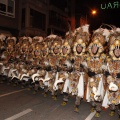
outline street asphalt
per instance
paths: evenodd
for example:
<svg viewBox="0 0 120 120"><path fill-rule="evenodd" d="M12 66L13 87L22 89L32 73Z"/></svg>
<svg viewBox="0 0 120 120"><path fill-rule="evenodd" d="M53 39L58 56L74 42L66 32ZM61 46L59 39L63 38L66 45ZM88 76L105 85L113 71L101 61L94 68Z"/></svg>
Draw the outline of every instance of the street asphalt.
<svg viewBox="0 0 120 120"><path fill-rule="evenodd" d="M101 113L101 117L100 118L96 118L94 115L94 113L91 114L90 109L91 109L91 105L84 100L82 100L79 111L79 113L74 112L74 107L75 97L70 97L68 102L66 106L62 106L61 103L62 103L63 95L59 95L56 101L52 99L52 97L49 92L48 94L45 98L43 94L43 90L39 90L36 94L33 94L33 90L29 90L26 88L21 88L21 86L20 85L15 87L11 84L9 85L8 86L6 82L1 84L0 85L0 120L118 120L118 115L116 110L115 116L112 117L110 116L109 115L110 110L108 109L104 110L104 108ZM93 116L91 119L90 116Z"/></svg>

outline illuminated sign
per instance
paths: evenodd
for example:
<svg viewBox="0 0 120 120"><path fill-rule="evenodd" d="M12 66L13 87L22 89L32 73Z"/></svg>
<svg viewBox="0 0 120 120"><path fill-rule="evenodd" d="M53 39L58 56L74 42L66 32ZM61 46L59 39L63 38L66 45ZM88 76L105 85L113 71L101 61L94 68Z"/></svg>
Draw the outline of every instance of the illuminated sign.
<svg viewBox="0 0 120 120"><path fill-rule="evenodd" d="M101 4L101 9L116 9L120 8L120 2L116 1L117 2L112 2Z"/></svg>

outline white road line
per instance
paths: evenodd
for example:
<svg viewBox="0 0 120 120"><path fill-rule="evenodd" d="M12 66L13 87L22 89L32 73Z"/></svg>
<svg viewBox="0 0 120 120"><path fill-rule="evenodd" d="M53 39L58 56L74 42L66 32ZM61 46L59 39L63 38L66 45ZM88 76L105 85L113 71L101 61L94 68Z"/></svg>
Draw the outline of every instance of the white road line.
<svg viewBox="0 0 120 120"><path fill-rule="evenodd" d="M23 111L10 117L4 120L14 120L28 113L32 111L32 109L27 109Z"/></svg>
<svg viewBox="0 0 120 120"><path fill-rule="evenodd" d="M84 120L91 120L94 116L96 113L96 111L93 112L88 115L88 117Z"/></svg>
<svg viewBox="0 0 120 120"><path fill-rule="evenodd" d="M0 94L0 98L5 96L9 95L20 92L25 90L27 89L23 89L21 90L15 91L8 93L1 95Z"/></svg>
<svg viewBox="0 0 120 120"><path fill-rule="evenodd" d="M50 111L53 112L57 109L58 109L58 107L62 106L60 105L59 105L52 110Z"/></svg>

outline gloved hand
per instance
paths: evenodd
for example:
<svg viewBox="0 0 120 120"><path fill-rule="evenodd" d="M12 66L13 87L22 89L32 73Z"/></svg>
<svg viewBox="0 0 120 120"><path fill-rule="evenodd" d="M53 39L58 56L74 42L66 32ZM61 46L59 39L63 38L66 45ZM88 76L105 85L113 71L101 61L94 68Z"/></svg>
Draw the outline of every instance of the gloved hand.
<svg viewBox="0 0 120 120"><path fill-rule="evenodd" d="M118 73L117 76L117 78L120 78L120 73Z"/></svg>
<svg viewBox="0 0 120 120"><path fill-rule="evenodd" d="M90 77L95 76L95 72L93 72L89 70L88 71L88 76Z"/></svg>
<svg viewBox="0 0 120 120"><path fill-rule="evenodd" d="M47 66L46 69L46 71L51 71L51 66Z"/></svg>
<svg viewBox="0 0 120 120"><path fill-rule="evenodd" d="M81 63L80 66L81 68L85 68L84 67Z"/></svg>

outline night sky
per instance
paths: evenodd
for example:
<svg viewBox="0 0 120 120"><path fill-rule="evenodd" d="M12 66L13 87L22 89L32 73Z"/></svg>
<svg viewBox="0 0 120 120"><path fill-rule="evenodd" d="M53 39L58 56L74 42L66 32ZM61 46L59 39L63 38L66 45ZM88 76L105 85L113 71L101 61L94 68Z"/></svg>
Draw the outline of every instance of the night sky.
<svg viewBox="0 0 120 120"><path fill-rule="evenodd" d="M88 22L90 25L92 29L97 29L102 23L115 25L116 27L120 27L120 0L77 0L76 3L76 11L82 14L86 16L87 14ZM97 10L97 14L93 16L91 13L91 11L92 9L96 9ZM118 3L117 5L114 3ZM102 9L101 7L102 5Z"/></svg>

